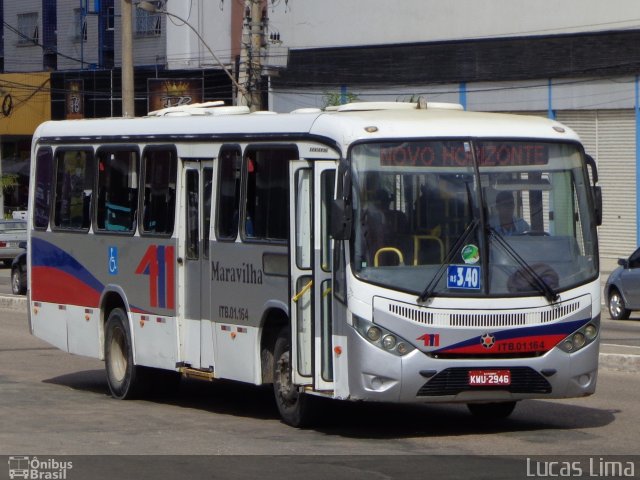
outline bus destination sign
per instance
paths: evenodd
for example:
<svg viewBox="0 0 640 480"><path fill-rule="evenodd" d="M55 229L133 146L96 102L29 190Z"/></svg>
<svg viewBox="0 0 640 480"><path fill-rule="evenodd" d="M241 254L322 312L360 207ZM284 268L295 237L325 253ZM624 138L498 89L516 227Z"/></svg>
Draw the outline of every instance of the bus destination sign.
<svg viewBox="0 0 640 480"><path fill-rule="evenodd" d="M380 165L391 167L469 167L473 165L469 147L467 142L451 141L449 142L408 142L398 145L382 145L380 149ZM523 142L483 142L476 145L476 156L479 166L484 167L547 165L549 159L548 145L539 143Z"/></svg>

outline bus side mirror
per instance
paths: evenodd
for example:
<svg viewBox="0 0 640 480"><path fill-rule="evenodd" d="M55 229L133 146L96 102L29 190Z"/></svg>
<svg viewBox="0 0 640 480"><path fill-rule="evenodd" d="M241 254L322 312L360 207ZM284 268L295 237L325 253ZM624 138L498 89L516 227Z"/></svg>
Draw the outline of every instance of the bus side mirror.
<svg viewBox="0 0 640 480"><path fill-rule="evenodd" d="M588 168L591 172L591 180L593 185L592 189L594 201L594 211L596 223L599 227L602 223L602 196L601 187L597 186L598 180L598 173L596 163L594 159L591 155L585 154L585 161Z"/></svg>
<svg viewBox="0 0 640 480"><path fill-rule="evenodd" d="M602 214L603 208L602 195L602 191L600 186L594 186L593 189L595 216L596 223L599 227L602 223L602 219L603 215Z"/></svg>
<svg viewBox="0 0 640 480"><path fill-rule="evenodd" d="M332 201L331 222L331 236L336 240L349 240L351 234L352 222L352 212L350 204L343 199L337 199Z"/></svg>

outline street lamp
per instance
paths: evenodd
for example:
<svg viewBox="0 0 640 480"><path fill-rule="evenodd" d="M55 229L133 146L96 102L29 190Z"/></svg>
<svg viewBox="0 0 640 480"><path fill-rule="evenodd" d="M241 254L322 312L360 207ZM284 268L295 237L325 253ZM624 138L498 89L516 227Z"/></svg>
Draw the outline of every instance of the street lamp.
<svg viewBox="0 0 640 480"><path fill-rule="evenodd" d="M199 33L189 22L177 15L169 12L165 9L160 9L150 2L145 0L138 2L136 7L142 10L152 13L163 14L175 18L185 24L192 30L203 45L206 48L213 58L224 71L238 91L242 94L245 99L249 99L246 89L237 82L233 75L215 54Z"/></svg>

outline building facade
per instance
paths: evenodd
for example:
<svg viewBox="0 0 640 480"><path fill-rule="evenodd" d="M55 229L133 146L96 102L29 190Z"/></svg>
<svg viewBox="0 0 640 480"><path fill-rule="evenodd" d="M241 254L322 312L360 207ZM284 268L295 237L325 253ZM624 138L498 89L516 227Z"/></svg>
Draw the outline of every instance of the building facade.
<svg viewBox="0 0 640 480"><path fill-rule="evenodd" d="M121 73L121 0L0 0L0 101L4 102L0 115L0 177L3 193L0 199L0 215L9 216L13 210L26 208L27 197L29 148L32 135L38 124L49 119L86 118L120 116L122 111ZM202 53L202 44L184 24L162 13L132 8L132 54L134 62L134 102L136 116L145 115L151 110L177 104L222 99L232 103L233 95L229 78ZM224 43L227 63L231 57L230 23L231 5L226 8L211 8L212 2L195 1L195 9L179 13L216 44ZM151 1L161 11L165 2ZM166 31L170 25L174 32L169 39ZM166 54L169 47L171 58Z"/></svg>

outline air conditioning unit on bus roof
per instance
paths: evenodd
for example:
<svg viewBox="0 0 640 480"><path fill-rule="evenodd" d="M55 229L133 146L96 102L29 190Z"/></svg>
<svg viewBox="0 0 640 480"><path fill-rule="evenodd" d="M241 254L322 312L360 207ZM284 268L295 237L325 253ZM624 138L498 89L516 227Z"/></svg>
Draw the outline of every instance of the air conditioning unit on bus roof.
<svg viewBox="0 0 640 480"><path fill-rule="evenodd" d="M250 113L249 107L243 106L225 106L224 101L213 101L201 103L189 104L171 107L153 111L148 113L148 116L184 116L207 115L211 116L224 115L237 115Z"/></svg>
<svg viewBox="0 0 640 480"><path fill-rule="evenodd" d="M428 102L422 98L417 102L359 102L349 103L337 106L327 107L325 111L336 111L341 112L362 111L389 110L413 110L420 109L431 110L435 109L448 110L464 110L463 105L455 103L433 102Z"/></svg>

